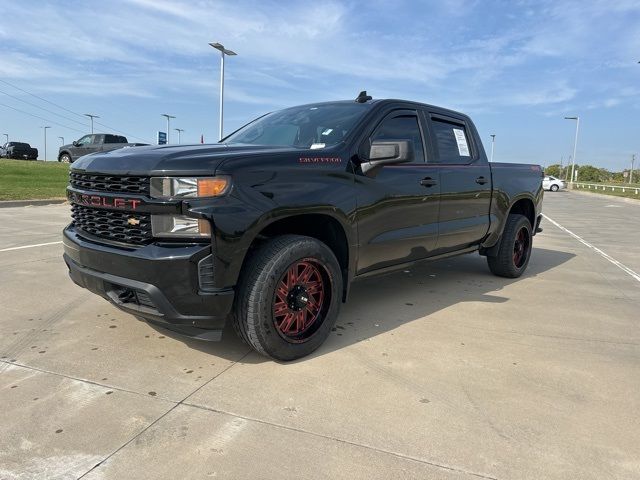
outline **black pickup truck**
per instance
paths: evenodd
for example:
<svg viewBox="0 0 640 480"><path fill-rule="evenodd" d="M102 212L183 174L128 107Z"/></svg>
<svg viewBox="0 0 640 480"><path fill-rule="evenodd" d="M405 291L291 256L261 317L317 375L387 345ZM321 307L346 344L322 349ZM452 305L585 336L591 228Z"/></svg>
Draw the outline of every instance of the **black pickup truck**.
<svg viewBox="0 0 640 480"><path fill-rule="evenodd" d="M72 163L80 157L92 153L109 151L127 147L149 145L141 143L129 143L126 137L120 135L108 134L92 134L84 136L70 144L64 145L60 147L58 155L58 161L64 163Z"/></svg>
<svg viewBox="0 0 640 480"><path fill-rule="evenodd" d="M497 275L514 278L522 275L530 259L533 237L539 229L543 194L541 166L489 162L471 119L460 113L420 103L396 100L373 100L363 92L356 100L305 105L267 114L244 126L215 145L141 147L88 156L72 165L68 190L73 222L63 232L64 256L72 280L140 318L193 337L218 341L227 320L231 320L238 334L258 352L283 361L308 355L325 341L354 280L423 261L476 252L487 257L490 270Z"/></svg>
<svg viewBox="0 0 640 480"><path fill-rule="evenodd" d="M38 149L31 147L28 143L20 142L6 142L0 149L0 158L3 157L9 159L37 160L38 154Z"/></svg>

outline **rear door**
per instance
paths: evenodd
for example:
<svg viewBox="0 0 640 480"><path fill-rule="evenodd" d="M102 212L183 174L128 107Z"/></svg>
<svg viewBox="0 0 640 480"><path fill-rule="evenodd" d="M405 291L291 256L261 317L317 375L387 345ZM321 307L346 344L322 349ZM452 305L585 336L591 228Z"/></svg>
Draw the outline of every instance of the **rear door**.
<svg viewBox="0 0 640 480"><path fill-rule="evenodd" d="M423 128L423 120L416 110L399 109L389 113L373 127L364 146L368 148L373 140L409 140L413 143L414 159L409 163L385 166L369 174L357 176L356 181L358 209L357 216L359 243L358 274L428 257L436 247L438 231L438 209L439 195L438 172L427 167L426 160L430 150L425 142L426 137Z"/></svg>
<svg viewBox="0 0 640 480"><path fill-rule="evenodd" d="M482 147L475 142L476 134L473 126L464 117L457 117L426 111L425 113L435 152L435 162L439 165L440 186L439 233L437 247L439 253L459 249L479 243L485 236L489 230L492 186L491 179L491 170Z"/></svg>
<svg viewBox="0 0 640 480"><path fill-rule="evenodd" d="M96 134L91 136L91 142L87 146L87 153L92 153L102 151L104 142L105 135L101 134Z"/></svg>

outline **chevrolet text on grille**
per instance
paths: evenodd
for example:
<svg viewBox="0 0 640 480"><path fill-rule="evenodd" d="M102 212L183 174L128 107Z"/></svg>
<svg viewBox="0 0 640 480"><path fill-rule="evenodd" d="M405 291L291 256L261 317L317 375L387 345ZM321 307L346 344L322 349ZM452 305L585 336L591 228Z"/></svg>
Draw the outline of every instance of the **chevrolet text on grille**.
<svg viewBox="0 0 640 480"><path fill-rule="evenodd" d="M104 207L120 209L136 210L141 201L140 200L120 198L105 197L96 195L81 194L77 193L71 193L71 199L73 202L85 205L100 207Z"/></svg>

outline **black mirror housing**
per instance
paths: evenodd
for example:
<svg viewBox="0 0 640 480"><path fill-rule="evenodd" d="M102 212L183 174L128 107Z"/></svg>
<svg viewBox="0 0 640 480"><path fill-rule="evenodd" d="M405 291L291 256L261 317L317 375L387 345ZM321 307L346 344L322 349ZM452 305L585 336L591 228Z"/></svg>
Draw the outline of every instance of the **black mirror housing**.
<svg viewBox="0 0 640 480"><path fill-rule="evenodd" d="M377 167L402 163L406 163L412 161L414 157L413 147L412 149L413 142L406 140L377 140L372 142L366 160L360 165L364 174L370 171Z"/></svg>

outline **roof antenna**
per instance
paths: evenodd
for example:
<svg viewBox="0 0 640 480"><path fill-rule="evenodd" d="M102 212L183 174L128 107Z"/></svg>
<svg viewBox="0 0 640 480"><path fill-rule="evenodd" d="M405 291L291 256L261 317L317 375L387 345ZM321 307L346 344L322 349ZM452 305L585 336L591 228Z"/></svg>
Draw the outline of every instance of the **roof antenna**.
<svg viewBox="0 0 640 480"><path fill-rule="evenodd" d="M373 99L373 97L367 94L366 89L365 91L361 91L358 96L355 100L356 103L365 103L368 101Z"/></svg>

